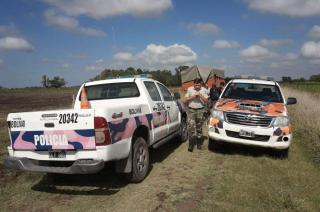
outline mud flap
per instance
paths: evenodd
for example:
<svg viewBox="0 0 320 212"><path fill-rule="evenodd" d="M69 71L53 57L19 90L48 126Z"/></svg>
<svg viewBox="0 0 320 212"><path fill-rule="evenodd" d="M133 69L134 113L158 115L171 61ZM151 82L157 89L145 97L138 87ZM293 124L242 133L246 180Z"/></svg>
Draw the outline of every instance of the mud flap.
<svg viewBox="0 0 320 212"><path fill-rule="evenodd" d="M120 161L116 161L116 168L115 166L116 172L121 173L130 173L132 170L132 146L130 149L129 156L127 158L119 160Z"/></svg>

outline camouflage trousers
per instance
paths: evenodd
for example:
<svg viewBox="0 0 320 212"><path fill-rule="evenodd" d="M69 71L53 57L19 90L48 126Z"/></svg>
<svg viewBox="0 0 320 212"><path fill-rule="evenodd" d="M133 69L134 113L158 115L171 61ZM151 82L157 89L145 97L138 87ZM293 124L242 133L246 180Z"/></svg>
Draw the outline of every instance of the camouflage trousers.
<svg viewBox="0 0 320 212"><path fill-rule="evenodd" d="M206 117L204 115L205 109L196 110L192 109L189 108L188 115L188 128L189 142L194 139L201 139L202 137L202 129L203 123L206 119Z"/></svg>

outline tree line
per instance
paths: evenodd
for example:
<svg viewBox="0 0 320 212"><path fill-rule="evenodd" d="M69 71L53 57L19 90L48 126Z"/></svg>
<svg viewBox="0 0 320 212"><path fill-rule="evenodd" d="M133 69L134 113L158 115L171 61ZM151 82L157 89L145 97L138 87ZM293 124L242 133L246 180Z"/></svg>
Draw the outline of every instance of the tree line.
<svg viewBox="0 0 320 212"><path fill-rule="evenodd" d="M287 83L294 82L303 82L307 81L320 82L320 74L315 74L317 75L312 75L308 78L310 79L303 78L303 77L295 79L291 79L293 78L289 76L283 76L282 78L282 82L289 82Z"/></svg>
<svg viewBox="0 0 320 212"><path fill-rule="evenodd" d="M127 76L142 75L151 75L152 78L168 86L180 86L181 84L181 74L180 74L182 70L189 68L188 66L178 66L180 67L176 68L174 73L173 73L169 70L160 70L152 71L145 69L144 70L140 69L141 68L136 69L132 67L128 67L127 69L107 69L103 70L100 74L89 80L91 81L98 80L102 80L110 78L118 78Z"/></svg>
<svg viewBox="0 0 320 212"><path fill-rule="evenodd" d="M190 68L187 66L178 66L180 67L176 68L174 73L173 73L169 70L161 70L151 71L147 69L139 69L141 68L136 69L132 67L128 67L127 69L106 69L96 76L88 80L90 81L101 80L113 78L117 78L129 76L140 75L146 75L150 76L154 79L167 85L168 86L180 86L181 84L181 76L180 72L185 69ZM43 75L42 78L41 83L42 87L47 88L59 88L65 86L66 86L67 82L62 78L58 76L56 76L51 79L49 78L45 75Z"/></svg>
<svg viewBox="0 0 320 212"><path fill-rule="evenodd" d="M41 83L44 88L59 88L64 86L68 83L64 80L65 79L58 76L56 76L51 79L49 78L45 75L44 76L43 74Z"/></svg>

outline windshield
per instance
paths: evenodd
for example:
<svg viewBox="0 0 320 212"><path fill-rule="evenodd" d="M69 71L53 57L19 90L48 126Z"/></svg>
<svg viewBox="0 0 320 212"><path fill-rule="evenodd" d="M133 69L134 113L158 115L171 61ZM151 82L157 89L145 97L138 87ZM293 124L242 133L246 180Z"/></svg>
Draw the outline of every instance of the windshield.
<svg viewBox="0 0 320 212"><path fill-rule="evenodd" d="M280 91L278 86L276 85L255 84L251 83L230 83L223 93L222 98L227 98L245 100L253 100L269 102L274 102L283 103L283 99Z"/></svg>
<svg viewBox="0 0 320 212"><path fill-rule="evenodd" d="M118 83L102 84L98 85L86 86L85 88L87 95L88 100L101 100L108 99L125 98L136 97L140 96L139 90L134 82L130 82L128 83ZM79 99L81 96L80 94Z"/></svg>

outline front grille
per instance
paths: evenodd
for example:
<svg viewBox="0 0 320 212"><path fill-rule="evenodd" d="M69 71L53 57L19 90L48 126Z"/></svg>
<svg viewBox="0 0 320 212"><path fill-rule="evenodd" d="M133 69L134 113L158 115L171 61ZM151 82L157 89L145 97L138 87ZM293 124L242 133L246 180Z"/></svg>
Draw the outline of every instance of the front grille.
<svg viewBox="0 0 320 212"><path fill-rule="evenodd" d="M243 137L239 135L239 132L232 131L226 130L226 132L227 136L235 138L250 140L256 141L260 141L265 142L269 141L270 137L271 136L263 135L256 135L253 137Z"/></svg>
<svg viewBox="0 0 320 212"><path fill-rule="evenodd" d="M230 123L235 124L250 126L265 127L269 127L272 121L272 117L257 115L253 115L249 114L239 113L225 112L225 114L226 122Z"/></svg>

